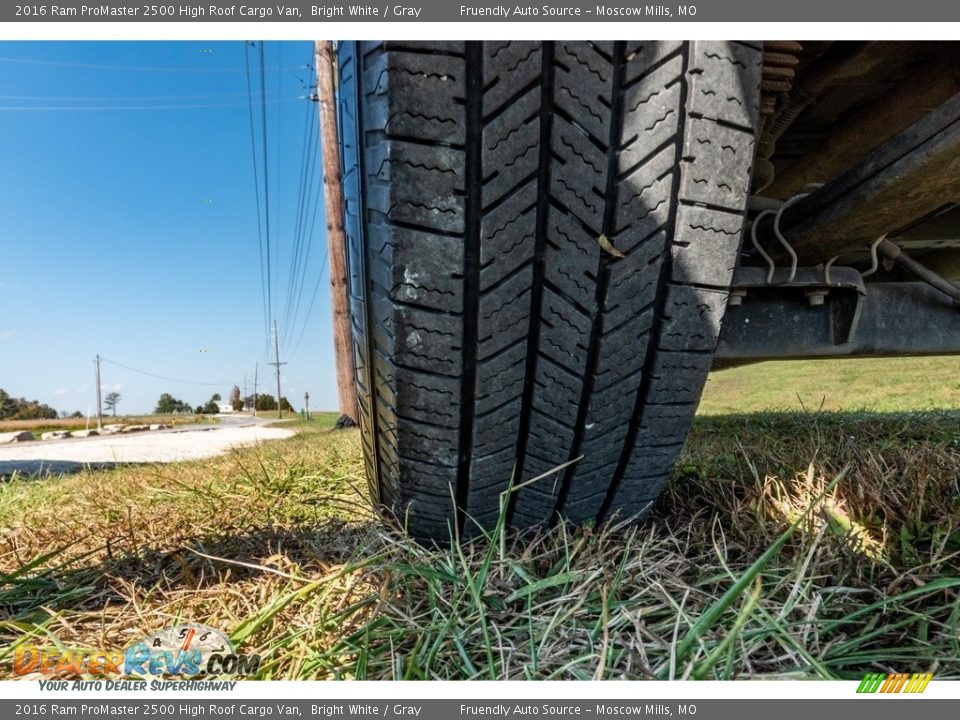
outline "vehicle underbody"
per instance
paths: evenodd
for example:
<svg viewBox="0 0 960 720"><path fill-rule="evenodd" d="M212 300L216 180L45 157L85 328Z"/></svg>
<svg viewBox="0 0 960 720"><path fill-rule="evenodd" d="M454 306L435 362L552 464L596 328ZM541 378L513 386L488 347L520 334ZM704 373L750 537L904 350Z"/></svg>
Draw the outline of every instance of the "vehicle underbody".
<svg viewBox="0 0 960 720"><path fill-rule="evenodd" d="M764 43L760 123L743 247L716 356L716 366L748 360L795 357L939 354L960 352L960 293L952 283L960 274L960 44L909 42L774 42Z"/></svg>

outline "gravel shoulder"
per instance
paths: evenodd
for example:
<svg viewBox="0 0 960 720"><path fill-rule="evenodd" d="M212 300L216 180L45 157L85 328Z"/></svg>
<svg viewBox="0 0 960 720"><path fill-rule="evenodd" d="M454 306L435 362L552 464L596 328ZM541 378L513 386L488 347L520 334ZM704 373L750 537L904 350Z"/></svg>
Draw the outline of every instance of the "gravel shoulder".
<svg viewBox="0 0 960 720"><path fill-rule="evenodd" d="M167 463L205 458L224 453L231 448L291 437L296 432L285 428L267 427L257 424L238 426L225 425L180 429L173 431L147 432L60 441L40 441L0 446L0 476L8 476L16 472L25 474L71 472L88 466L105 467L127 463Z"/></svg>

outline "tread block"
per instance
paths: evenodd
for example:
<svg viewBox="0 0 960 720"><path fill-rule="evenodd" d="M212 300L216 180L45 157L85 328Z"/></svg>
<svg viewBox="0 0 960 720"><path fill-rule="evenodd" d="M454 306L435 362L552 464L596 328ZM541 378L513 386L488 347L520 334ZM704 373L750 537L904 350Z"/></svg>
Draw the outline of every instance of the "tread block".
<svg viewBox="0 0 960 720"><path fill-rule="evenodd" d="M621 521L644 515L650 510L671 477L671 473L666 472L657 475L640 477L635 477L628 482L622 482L614 494L611 506L615 509L611 515L617 520Z"/></svg>
<svg viewBox="0 0 960 720"><path fill-rule="evenodd" d="M555 43L555 62L559 70L556 75L554 101L565 115L572 118L591 135L602 142L609 142L611 114L604 111L610 104L613 79L613 67L609 60L601 56L596 47L588 43L569 41Z"/></svg>
<svg viewBox="0 0 960 720"><path fill-rule="evenodd" d="M542 65L541 43L525 41L505 41L484 44L483 55L483 78L485 90L482 100L482 111L485 118L491 117L508 105L511 98L523 93L525 87L539 82Z"/></svg>
<svg viewBox="0 0 960 720"><path fill-rule="evenodd" d="M681 165L681 180L680 197L689 202L717 206L735 213L743 213L749 191L749 171L752 165L754 142L752 135L744 131L724 126L707 119L692 118L688 124L689 130L684 139L683 158Z"/></svg>
<svg viewBox="0 0 960 720"><path fill-rule="evenodd" d="M726 290L714 290L670 283L667 288L664 309L664 315L658 348L662 350L675 350L712 351L716 345L725 308L728 294Z"/></svg>
<svg viewBox="0 0 960 720"><path fill-rule="evenodd" d="M650 74L658 67L677 57L683 50L684 43L677 41L654 41L632 42L628 41L626 47L624 77L624 85L629 88L641 78Z"/></svg>
<svg viewBox="0 0 960 720"><path fill-rule="evenodd" d="M462 323L460 318L423 312L405 307L395 308L392 321L398 330L393 342L393 351L396 362L401 365L450 376L457 377L462 374Z"/></svg>
<svg viewBox="0 0 960 720"><path fill-rule="evenodd" d="M697 206L682 205L678 210L676 237L671 247L672 260L671 279L677 282L728 288L731 282L744 232L744 222L742 214L728 213Z"/></svg>
<svg viewBox="0 0 960 720"><path fill-rule="evenodd" d="M480 291L485 292L533 258L536 229L536 185L529 183L500 206L485 215L481 221L480 274Z"/></svg>
<svg viewBox="0 0 960 720"><path fill-rule="evenodd" d="M539 120L540 88L534 86L483 128L483 163L484 171L482 200L485 208L516 188L518 179L525 180L538 171L540 124Z"/></svg>
<svg viewBox="0 0 960 720"><path fill-rule="evenodd" d="M656 354L651 372L653 380L647 402L658 403L678 402L695 404L699 402L701 391L711 367L713 358L710 354L704 353L694 354L662 350Z"/></svg>
<svg viewBox="0 0 960 720"><path fill-rule="evenodd" d="M759 109L760 93L759 83L755 81L762 65L762 52L759 48L749 47L736 42L720 41L694 41L692 47L688 71L690 78L689 94L691 114L737 125L748 130L756 126Z"/></svg>

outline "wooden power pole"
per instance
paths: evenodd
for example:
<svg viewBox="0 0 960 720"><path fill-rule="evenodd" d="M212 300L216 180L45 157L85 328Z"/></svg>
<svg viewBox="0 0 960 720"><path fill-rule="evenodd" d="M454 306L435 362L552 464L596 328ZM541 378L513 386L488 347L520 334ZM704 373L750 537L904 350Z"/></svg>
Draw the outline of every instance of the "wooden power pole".
<svg viewBox="0 0 960 720"><path fill-rule="evenodd" d="M358 409L354 378L353 352L350 327L346 259L346 246L343 222L343 203L335 101L336 67L333 49L330 41L315 41L315 54L324 186L333 327L339 408L341 413L356 422L358 418Z"/></svg>
<svg viewBox="0 0 960 720"><path fill-rule="evenodd" d="M279 339L276 322L274 319L275 348L276 356L275 362L269 364L274 365L276 369L277 395L278 418L283 419L281 397L281 366L288 363L279 361Z"/></svg>

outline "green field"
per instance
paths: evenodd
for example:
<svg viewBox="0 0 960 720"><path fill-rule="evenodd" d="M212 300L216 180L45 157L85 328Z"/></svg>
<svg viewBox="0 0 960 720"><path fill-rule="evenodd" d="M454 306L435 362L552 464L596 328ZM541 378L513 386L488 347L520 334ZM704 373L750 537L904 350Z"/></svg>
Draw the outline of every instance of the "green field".
<svg viewBox="0 0 960 720"><path fill-rule="evenodd" d="M243 651L262 654L261 678L485 679L698 678L857 678L868 672L933 672L937 678L960 678L960 411L928 409L957 405L955 360L929 359L921 361L854 361L763 364L714 373L704 404L667 492L642 523L555 528L535 535L505 532L440 549L418 546L368 508L357 431L331 431L335 413L290 423L297 436L200 462L122 468L47 479L17 478L0 488L0 675L9 676L14 647L26 643L112 649L183 618L226 630Z"/></svg>
<svg viewBox="0 0 960 720"><path fill-rule="evenodd" d="M919 357L915 358L864 358L765 362L717 371L710 375L699 411L702 415L771 411L860 410L883 412L960 408L960 357Z"/></svg>

